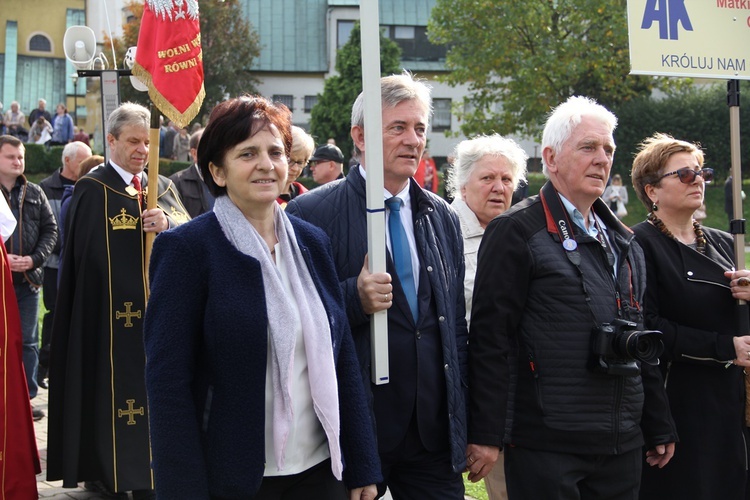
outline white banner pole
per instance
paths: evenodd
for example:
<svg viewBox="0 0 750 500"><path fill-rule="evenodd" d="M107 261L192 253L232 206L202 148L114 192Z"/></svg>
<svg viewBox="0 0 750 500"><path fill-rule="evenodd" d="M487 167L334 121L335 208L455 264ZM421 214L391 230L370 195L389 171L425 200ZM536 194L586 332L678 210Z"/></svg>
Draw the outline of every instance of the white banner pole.
<svg viewBox="0 0 750 500"><path fill-rule="evenodd" d="M382 139L382 113L380 75L379 13L378 0L360 0L362 72L364 99L364 108L365 162L367 173L366 193L369 271L373 273L386 272L386 255L383 162ZM370 322L371 354L371 381L377 385L389 383L387 310L372 314Z"/></svg>

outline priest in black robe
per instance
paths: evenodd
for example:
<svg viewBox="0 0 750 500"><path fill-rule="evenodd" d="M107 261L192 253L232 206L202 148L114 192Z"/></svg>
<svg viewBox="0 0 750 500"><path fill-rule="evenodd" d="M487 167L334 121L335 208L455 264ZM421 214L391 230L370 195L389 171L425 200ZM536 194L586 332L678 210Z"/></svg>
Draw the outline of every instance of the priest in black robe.
<svg viewBox="0 0 750 500"><path fill-rule="evenodd" d="M188 216L170 179L159 176L158 208L144 211L143 202L148 189L145 168L148 157L150 112L139 104L123 103L109 118L107 139L111 154L110 161L94 170L76 183L66 222L66 237L51 343L47 480L63 480L63 486L74 488L83 480L89 489L96 488L115 493L133 491L133 498L153 498L153 476L150 466L148 415L144 375L145 359L142 328L148 292L145 256L146 232L158 233L188 220Z"/></svg>

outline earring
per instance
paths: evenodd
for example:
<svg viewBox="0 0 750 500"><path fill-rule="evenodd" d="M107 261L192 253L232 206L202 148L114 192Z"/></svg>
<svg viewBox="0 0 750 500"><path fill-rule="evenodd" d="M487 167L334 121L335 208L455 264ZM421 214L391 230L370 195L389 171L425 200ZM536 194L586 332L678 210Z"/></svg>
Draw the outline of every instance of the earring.
<svg viewBox="0 0 750 500"><path fill-rule="evenodd" d="M652 205L651 210L652 208L652 212L654 212L658 211L658 207L655 201L654 203L653 201Z"/></svg>

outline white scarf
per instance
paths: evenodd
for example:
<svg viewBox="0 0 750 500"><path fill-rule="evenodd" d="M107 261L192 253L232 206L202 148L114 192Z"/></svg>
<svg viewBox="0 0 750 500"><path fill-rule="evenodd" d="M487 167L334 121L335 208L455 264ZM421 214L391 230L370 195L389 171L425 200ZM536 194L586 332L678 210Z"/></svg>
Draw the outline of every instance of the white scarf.
<svg viewBox="0 0 750 500"><path fill-rule="evenodd" d="M8 202L4 195L0 194L0 216L0 236L2 239L2 243L8 240L13 233L17 225L17 221L11 210Z"/></svg>
<svg viewBox="0 0 750 500"><path fill-rule="evenodd" d="M274 226L281 250L280 255L290 259L285 264L290 271L288 275L292 293L297 300L308 365L308 375L315 412L326 434L331 457L332 471L337 479L342 480L342 462L339 437L340 431L338 392L329 321L324 306L313 281L297 242L293 227L284 212L274 200ZM268 321L268 334L271 347L272 383L274 395L273 420L273 440L278 469L283 470L285 459L285 448L293 419L290 376L293 372L295 336L285 325L284 305L290 302L280 274L262 237L227 195L216 198L213 210L225 235L237 250L258 260L262 271Z"/></svg>

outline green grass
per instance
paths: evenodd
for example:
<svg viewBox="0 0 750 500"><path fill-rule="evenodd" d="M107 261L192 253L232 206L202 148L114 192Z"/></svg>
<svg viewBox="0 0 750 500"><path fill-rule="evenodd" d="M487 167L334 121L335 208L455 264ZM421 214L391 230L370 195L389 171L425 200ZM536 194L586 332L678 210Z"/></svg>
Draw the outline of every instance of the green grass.
<svg viewBox="0 0 750 500"><path fill-rule="evenodd" d="M464 479L465 490L465 494L469 497L479 500L488 500L488 496L485 488L483 480L476 483L470 482L467 478L468 473L464 473L463 477Z"/></svg>

